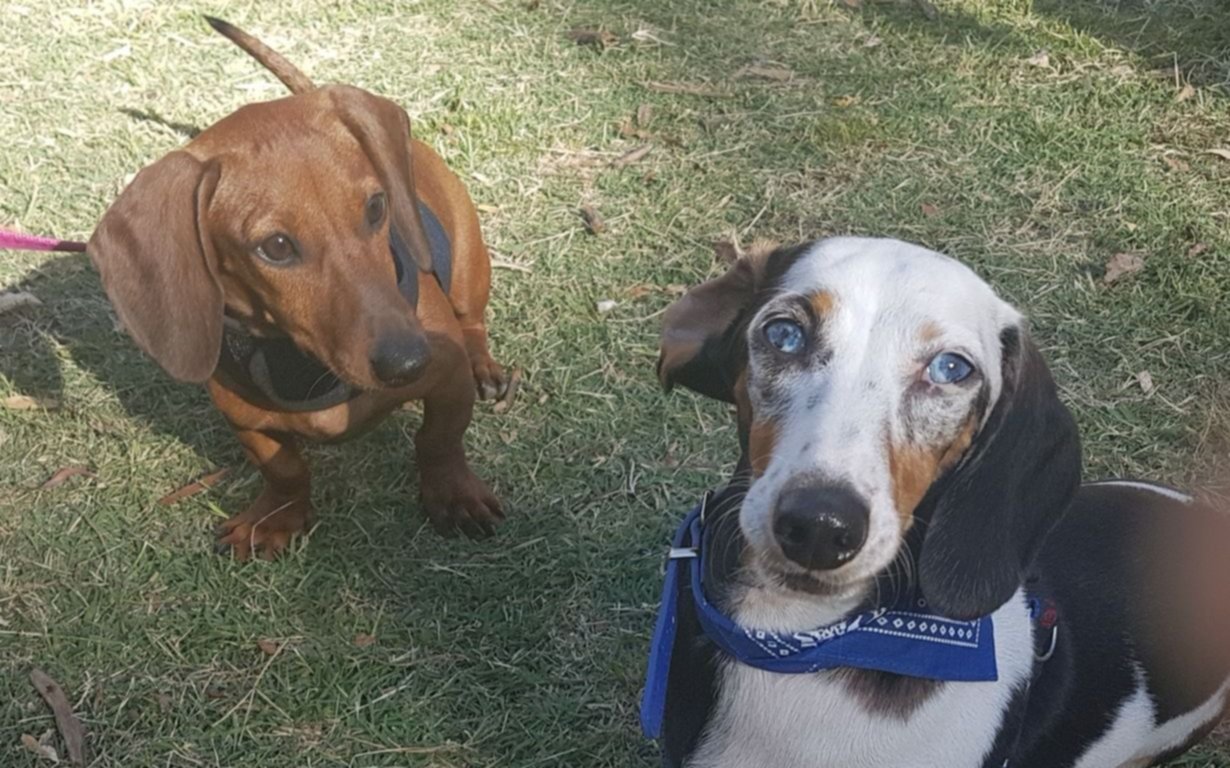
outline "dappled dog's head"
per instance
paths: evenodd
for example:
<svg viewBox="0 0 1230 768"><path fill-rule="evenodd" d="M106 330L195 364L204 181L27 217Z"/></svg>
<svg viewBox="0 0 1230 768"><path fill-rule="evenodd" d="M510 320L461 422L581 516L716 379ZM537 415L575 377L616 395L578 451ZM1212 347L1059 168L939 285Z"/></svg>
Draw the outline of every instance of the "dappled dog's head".
<svg viewBox="0 0 1230 768"><path fill-rule="evenodd" d="M678 384L738 404L746 470L753 476L739 518L748 546L747 568L764 583L830 596L863 594L903 551L910 531L923 526L918 576L923 593L936 610L954 617L981 616L1004 602L1017 587L1039 541L1064 510L1079 481L1080 457L1076 428L1018 314L968 268L945 256L894 240L839 238L799 247L755 252L738 261L726 274L693 290L666 313L659 371L664 385Z"/></svg>
<svg viewBox="0 0 1230 768"><path fill-rule="evenodd" d="M431 356L422 329L397 286L400 266L389 250L403 247L422 270L430 270L431 256L415 201L407 114L395 103L350 86L330 86L270 102L248 105L208 128L188 145L143 169L104 215L87 247L122 322L139 345L176 379L202 382L212 374L219 358L224 311L261 335L285 334L353 386L369 389L406 383L420 374Z"/></svg>

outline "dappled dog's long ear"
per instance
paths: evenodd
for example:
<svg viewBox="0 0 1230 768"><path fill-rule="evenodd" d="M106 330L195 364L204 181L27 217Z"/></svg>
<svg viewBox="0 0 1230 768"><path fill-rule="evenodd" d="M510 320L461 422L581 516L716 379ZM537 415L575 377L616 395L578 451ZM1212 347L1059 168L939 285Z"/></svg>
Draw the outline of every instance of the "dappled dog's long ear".
<svg viewBox="0 0 1230 768"><path fill-rule="evenodd" d="M140 171L103 216L86 247L118 316L136 343L173 377L182 381L203 382L212 375L220 354L222 334L223 292L218 280L216 257L207 224L207 211L220 174L220 168L215 162L202 162L178 150Z"/></svg>
<svg viewBox="0 0 1230 768"><path fill-rule="evenodd" d="M663 387L668 391L678 384L706 396L732 403L736 401L735 387L746 360L745 342L742 336L744 321L754 309L758 292L768 280L770 264L782 262L784 252L765 247L740 258L722 275L692 289L668 308L663 321L658 372Z"/></svg>
<svg viewBox="0 0 1230 768"><path fill-rule="evenodd" d="M1032 341L1016 326L1001 333L1003 353L1003 389L987 421L959 464L933 490L931 518L922 545L919 574L923 595L938 613L955 618L971 618L986 615L1005 603L1016 591L1043 538L1067 508L1080 482L1081 453L1076 424L1060 400L1050 373Z"/></svg>
<svg viewBox="0 0 1230 768"><path fill-rule="evenodd" d="M357 140L374 167L387 196L391 224L408 247L420 271L432 272L431 250L419 212L413 177L411 151L410 120L405 111L394 102L351 86L331 85L320 89L332 100L342 122Z"/></svg>

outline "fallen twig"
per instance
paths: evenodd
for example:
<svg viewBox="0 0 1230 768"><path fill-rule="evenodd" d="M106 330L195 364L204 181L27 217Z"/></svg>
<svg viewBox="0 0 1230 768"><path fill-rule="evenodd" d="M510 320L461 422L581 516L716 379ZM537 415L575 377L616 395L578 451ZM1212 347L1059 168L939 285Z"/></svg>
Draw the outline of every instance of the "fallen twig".
<svg viewBox="0 0 1230 768"><path fill-rule="evenodd" d="M158 504L165 506L171 505L183 499L200 493L212 487L227 476L231 470L228 466L207 474L166 495L159 499Z"/></svg>

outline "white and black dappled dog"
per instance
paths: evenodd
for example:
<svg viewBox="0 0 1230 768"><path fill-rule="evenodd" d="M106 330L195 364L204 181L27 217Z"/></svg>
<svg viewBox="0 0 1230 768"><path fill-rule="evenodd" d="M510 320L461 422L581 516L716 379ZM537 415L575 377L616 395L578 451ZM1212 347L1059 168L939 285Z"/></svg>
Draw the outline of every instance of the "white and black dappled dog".
<svg viewBox="0 0 1230 768"><path fill-rule="evenodd" d="M997 680L952 683L847 666L796 675L765 671L731 659L703 633L691 599L680 599L661 741L666 765L700 768L1142 768L1181 753L1211 731L1226 709L1230 683L1230 518L1167 487L1133 480L1081 484L1081 453L1076 427L1018 313L967 267L943 255L891 239L839 238L751 254L678 301L666 314L659 370L663 382L737 404L742 456L735 480L708 507L701 569L706 597L740 626L803 633L915 593L939 616L992 619Z"/></svg>

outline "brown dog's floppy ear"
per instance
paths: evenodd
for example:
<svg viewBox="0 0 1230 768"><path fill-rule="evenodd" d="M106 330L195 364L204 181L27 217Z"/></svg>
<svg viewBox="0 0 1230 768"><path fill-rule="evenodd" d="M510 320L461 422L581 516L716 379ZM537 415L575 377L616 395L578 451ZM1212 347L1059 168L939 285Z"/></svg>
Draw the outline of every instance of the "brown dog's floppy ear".
<svg viewBox="0 0 1230 768"><path fill-rule="evenodd" d="M203 382L212 375L220 354L222 334L223 294L217 275L216 257L205 218L221 170L215 162L203 163L185 152L175 151L141 171L105 213L86 247L118 316L136 343L173 377L182 381Z"/></svg>
<svg viewBox="0 0 1230 768"><path fill-rule="evenodd" d="M663 321L659 359L657 369L662 386L669 391L677 384L709 397L731 403L736 402L736 386L746 362L746 341L743 336L747 321L754 312L762 290L770 286L801 255L813 246L809 243L787 248L775 248L772 244L762 243L753 246L746 255L740 256L725 273L692 289L668 308Z"/></svg>
<svg viewBox="0 0 1230 768"><path fill-rule="evenodd" d="M1018 588L1043 539L1067 509L1080 483L1081 451L1075 420L1059 399L1053 379L1036 347L1020 328L1013 326L1000 333L1003 352L1003 388L988 420L959 464L930 491L923 507L931 507L931 517L923 541L919 567L920 586L924 597L939 614L960 619L987 615L1007 601Z"/></svg>
<svg viewBox="0 0 1230 768"><path fill-rule="evenodd" d="M414 185L410 144L410 120L405 111L394 102L351 86L331 85L322 89L332 100L344 125L359 142L364 152L373 164L388 198L391 225L407 246L421 271L431 272L433 268L430 246L420 217Z"/></svg>

